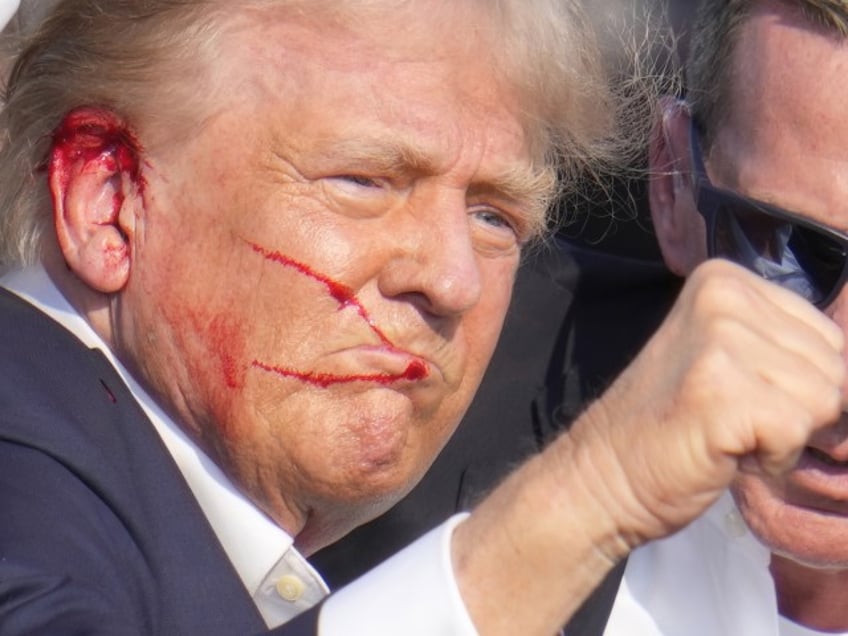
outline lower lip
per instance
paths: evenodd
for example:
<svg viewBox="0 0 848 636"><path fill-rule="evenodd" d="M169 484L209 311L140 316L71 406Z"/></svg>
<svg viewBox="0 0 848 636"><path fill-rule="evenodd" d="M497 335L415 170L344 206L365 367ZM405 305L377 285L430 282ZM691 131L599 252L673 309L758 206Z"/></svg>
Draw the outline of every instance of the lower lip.
<svg viewBox="0 0 848 636"><path fill-rule="evenodd" d="M821 460L815 453L805 449L796 466L787 477L786 483L788 491L787 497L800 505L807 507L819 508L825 511L848 514L848 465L834 465Z"/></svg>
<svg viewBox="0 0 848 636"><path fill-rule="evenodd" d="M848 462L841 462L833 460L824 452L810 448L806 448L799 459L796 469L817 471L829 476L839 477L844 476L848 477Z"/></svg>

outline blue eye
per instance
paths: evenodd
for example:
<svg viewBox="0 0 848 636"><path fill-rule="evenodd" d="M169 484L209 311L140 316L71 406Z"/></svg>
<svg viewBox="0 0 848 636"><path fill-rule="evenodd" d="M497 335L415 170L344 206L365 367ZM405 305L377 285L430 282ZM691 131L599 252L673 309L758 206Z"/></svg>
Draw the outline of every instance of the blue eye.
<svg viewBox="0 0 848 636"><path fill-rule="evenodd" d="M358 175L342 175L333 178L362 187L372 188L381 186L378 181L372 178Z"/></svg>
<svg viewBox="0 0 848 636"><path fill-rule="evenodd" d="M512 229L512 225L503 215L492 210L487 209L476 212L477 217L484 221L486 223L494 227Z"/></svg>
<svg viewBox="0 0 848 636"><path fill-rule="evenodd" d="M511 217L497 209L488 207L471 209L470 216L473 221L475 242L483 253L500 254L510 253L524 244L524 238Z"/></svg>
<svg viewBox="0 0 848 636"><path fill-rule="evenodd" d="M518 239L519 233L511 219L503 213L495 209L489 208L484 208L473 211L474 217L478 219L490 229L490 231L508 234Z"/></svg>

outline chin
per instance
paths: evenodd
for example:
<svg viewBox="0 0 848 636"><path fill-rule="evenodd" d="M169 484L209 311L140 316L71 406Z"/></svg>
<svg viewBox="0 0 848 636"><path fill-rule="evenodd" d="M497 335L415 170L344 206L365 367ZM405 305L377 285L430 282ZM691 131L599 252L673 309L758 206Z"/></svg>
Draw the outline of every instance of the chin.
<svg viewBox="0 0 848 636"><path fill-rule="evenodd" d="M395 501L405 495L423 476L435 459L453 429L438 424L438 419L434 418L424 421L408 412L403 414L372 409L367 415L362 415L359 419L346 421L341 434L334 438L332 453L335 459L326 466L328 471L337 470L341 475L339 483L340 491L365 497L393 497Z"/></svg>
<svg viewBox="0 0 848 636"><path fill-rule="evenodd" d="M369 522L387 511L408 493L417 481L397 471L370 472L348 474L336 481L323 483L321 488L311 492L308 500L310 511L307 524L297 536L296 543L306 556L338 540L357 527Z"/></svg>
<svg viewBox="0 0 848 636"><path fill-rule="evenodd" d="M788 525L782 528L769 528L755 532L756 536L775 554L812 569L848 569L848 519L805 509L789 506L783 517Z"/></svg>
<svg viewBox="0 0 848 636"><path fill-rule="evenodd" d="M345 501L382 506L387 509L408 493L421 478L429 465L429 461L423 465L412 453L398 453L388 457L381 457L377 462L372 454L358 462L348 464L335 492Z"/></svg>

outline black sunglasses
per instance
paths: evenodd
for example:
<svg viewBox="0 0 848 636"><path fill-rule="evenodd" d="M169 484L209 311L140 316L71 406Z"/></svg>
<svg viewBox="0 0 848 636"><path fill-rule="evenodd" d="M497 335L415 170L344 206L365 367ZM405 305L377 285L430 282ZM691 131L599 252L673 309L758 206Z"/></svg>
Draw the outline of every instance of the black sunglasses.
<svg viewBox="0 0 848 636"><path fill-rule="evenodd" d="M709 257L722 257L737 263L773 282L798 293L819 308L825 307L833 301L848 278L848 236L831 228L775 206L745 197L713 185L706 174L698 132L694 120L689 128L696 204L706 223Z"/></svg>

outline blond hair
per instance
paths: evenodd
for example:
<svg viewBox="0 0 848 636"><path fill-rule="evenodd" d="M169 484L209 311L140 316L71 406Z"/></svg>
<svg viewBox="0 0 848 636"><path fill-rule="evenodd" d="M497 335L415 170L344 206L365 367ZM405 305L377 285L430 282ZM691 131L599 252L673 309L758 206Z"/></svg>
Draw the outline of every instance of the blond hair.
<svg viewBox="0 0 848 636"><path fill-rule="evenodd" d="M162 118L193 117L191 107L200 107L202 90L195 90L196 102L178 84L191 76L198 59L215 56L217 39L235 8L275 5L337 19L383 10L416 0L75 0L61 0L24 44L9 79L0 116L0 269L36 262L53 216L44 167L51 147L52 134L67 113L82 105L112 109L129 127ZM615 118L615 103L601 63L596 42L577 0L464 0L475 3L489 16L500 48L493 52L503 64L499 70L522 97L530 138L540 149L542 175L547 175L552 196L555 183L583 173L588 165L611 160L622 144L611 129ZM437 0L449 5L460 0Z"/></svg>

